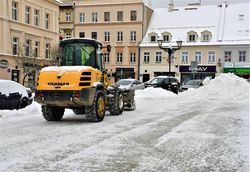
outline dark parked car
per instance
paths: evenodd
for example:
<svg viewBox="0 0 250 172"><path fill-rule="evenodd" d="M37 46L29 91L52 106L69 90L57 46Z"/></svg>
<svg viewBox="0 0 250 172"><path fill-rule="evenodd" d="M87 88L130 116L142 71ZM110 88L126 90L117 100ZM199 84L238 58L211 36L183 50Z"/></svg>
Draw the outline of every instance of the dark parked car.
<svg viewBox="0 0 250 172"><path fill-rule="evenodd" d="M189 89L190 88L200 88L198 87L203 86L203 83L202 82L204 81L200 80L191 80L187 81L184 85L181 86L180 91L185 91Z"/></svg>
<svg viewBox="0 0 250 172"><path fill-rule="evenodd" d="M20 84L13 81L7 80L0 80L0 110L7 109L11 110L14 109L19 109L24 108L32 103L33 99L32 92Z"/></svg>
<svg viewBox="0 0 250 172"><path fill-rule="evenodd" d="M136 105L134 97L135 93L135 90L142 89L144 89L144 84L139 81L140 80L132 79L122 79L117 82L116 83L116 84L119 88L123 90L124 96L124 106L130 108L128 109L134 110L136 109Z"/></svg>
<svg viewBox="0 0 250 172"><path fill-rule="evenodd" d="M148 81L144 83L145 85L145 87L153 87L157 88L157 87L165 89L173 92L174 93L178 94L180 88L180 84L178 80L176 78L167 76L159 76L155 77Z"/></svg>

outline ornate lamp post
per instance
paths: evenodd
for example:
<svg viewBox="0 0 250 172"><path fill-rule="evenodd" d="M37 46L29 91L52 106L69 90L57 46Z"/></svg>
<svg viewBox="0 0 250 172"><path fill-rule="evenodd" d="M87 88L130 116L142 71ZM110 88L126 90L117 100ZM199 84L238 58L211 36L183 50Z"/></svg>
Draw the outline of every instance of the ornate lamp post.
<svg viewBox="0 0 250 172"><path fill-rule="evenodd" d="M177 47L172 47L171 45L167 47L163 47L163 38L162 40L161 38L157 40L159 48L164 50L164 51L168 53L169 65L169 77L171 74L170 75L171 71L171 55L175 53L173 52L180 49L182 45L182 41L176 41L177 43Z"/></svg>

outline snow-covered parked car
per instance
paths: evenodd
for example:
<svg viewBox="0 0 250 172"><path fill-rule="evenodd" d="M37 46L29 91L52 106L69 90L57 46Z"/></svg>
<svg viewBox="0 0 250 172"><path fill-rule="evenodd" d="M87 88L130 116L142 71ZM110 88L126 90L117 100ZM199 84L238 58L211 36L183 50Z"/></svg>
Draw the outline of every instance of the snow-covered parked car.
<svg viewBox="0 0 250 172"><path fill-rule="evenodd" d="M20 84L13 81L7 80L0 80L0 110L7 109L11 110L14 109L19 109L24 108L29 105L33 102L33 99L32 92Z"/></svg>
<svg viewBox="0 0 250 172"><path fill-rule="evenodd" d="M203 86L202 80L196 79L198 80L190 80L185 83L180 87L180 91L185 91L189 89L190 88L198 88L202 86Z"/></svg>
<svg viewBox="0 0 250 172"><path fill-rule="evenodd" d="M123 90L124 96L124 106L129 108L133 110L137 109L136 108L135 99L134 100L135 90L144 89L144 84L139 81L140 80L132 79L122 79L117 82L116 83L116 84L119 88Z"/></svg>

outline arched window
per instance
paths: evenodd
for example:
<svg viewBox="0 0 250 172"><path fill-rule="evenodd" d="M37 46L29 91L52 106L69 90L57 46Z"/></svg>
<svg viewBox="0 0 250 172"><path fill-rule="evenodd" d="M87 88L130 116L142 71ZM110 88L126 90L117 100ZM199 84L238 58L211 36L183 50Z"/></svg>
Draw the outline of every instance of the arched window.
<svg viewBox="0 0 250 172"><path fill-rule="evenodd" d="M162 35L163 42L171 42L172 37L171 33L167 32L164 32L160 35Z"/></svg>
<svg viewBox="0 0 250 172"><path fill-rule="evenodd" d="M150 33L149 34L149 42L157 42L158 35L156 34L158 33L152 32Z"/></svg>
<svg viewBox="0 0 250 172"><path fill-rule="evenodd" d="M201 32L201 41L203 42L207 42L211 41L212 35L213 34L209 31L205 30L206 31Z"/></svg>

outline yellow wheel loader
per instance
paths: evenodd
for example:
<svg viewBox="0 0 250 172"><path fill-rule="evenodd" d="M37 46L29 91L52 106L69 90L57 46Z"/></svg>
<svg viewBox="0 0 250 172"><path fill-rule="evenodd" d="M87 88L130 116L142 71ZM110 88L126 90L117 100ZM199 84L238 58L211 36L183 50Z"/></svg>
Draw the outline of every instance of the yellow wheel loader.
<svg viewBox="0 0 250 172"><path fill-rule="evenodd" d="M35 100L42 105L42 113L44 118L48 121L57 121L62 119L65 108L72 109L75 114L85 114L88 121L100 122L104 119L106 110L108 109L111 115L118 115L122 114L124 108L123 95L122 90L115 86L109 84L105 70L105 67L102 58L102 44L96 40L88 39L74 39L61 40L60 47L61 55L60 62L60 66L51 66L43 68L38 76L36 89ZM107 46L107 50L110 51L110 46Z"/></svg>

